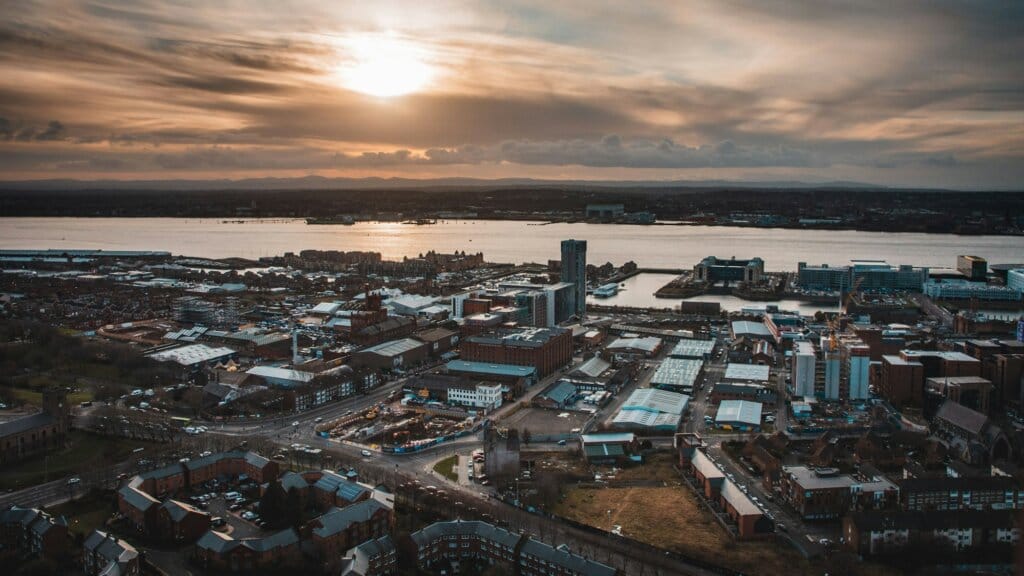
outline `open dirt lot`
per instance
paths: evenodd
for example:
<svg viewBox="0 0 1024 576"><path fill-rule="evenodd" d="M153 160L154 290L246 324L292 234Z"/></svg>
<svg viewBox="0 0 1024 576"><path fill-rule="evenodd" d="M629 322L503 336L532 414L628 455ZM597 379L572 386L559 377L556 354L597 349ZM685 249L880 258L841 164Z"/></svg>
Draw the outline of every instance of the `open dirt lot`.
<svg viewBox="0 0 1024 576"><path fill-rule="evenodd" d="M556 509L556 513L609 531L613 525L620 525L623 535L660 547L728 566L752 574L798 574L803 566L810 569L806 561L791 550L777 545L774 541L734 542L700 505L685 487L637 488L607 488L603 489L577 488L569 491L566 498Z"/></svg>
<svg viewBox="0 0 1024 576"><path fill-rule="evenodd" d="M524 407L509 417L501 421L501 426L520 430L527 429L535 436L561 434L569 434L571 430L582 427L584 423L588 420L590 415L582 412L560 411L529 407ZM565 417L558 416L566 413Z"/></svg>

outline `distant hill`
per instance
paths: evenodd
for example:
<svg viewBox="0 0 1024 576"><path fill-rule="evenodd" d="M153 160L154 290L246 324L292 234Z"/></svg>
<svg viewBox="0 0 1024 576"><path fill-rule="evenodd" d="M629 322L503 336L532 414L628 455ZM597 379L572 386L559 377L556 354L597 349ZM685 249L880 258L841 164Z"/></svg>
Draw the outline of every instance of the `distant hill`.
<svg viewBox="0 0 1024 576"><path fill-rule="evenodd" d="M319 176L307 176L298 178L264 178L195 180L189 179L157 180L93 180L59 179L12 181L0 181L0 190L15 191L67 191L124 190L135 191L268 190L316 190L419 189L428 190L526 188L593 189L692 189L696 190L719 188L742 189L817 189L886 190L891 189L873 184L845 181L810 182L796 181L749 181L703 180L644 181L640 180L619 181L611 180L553 180L522 178L488 179L458 178L420 179L398 178L330 178Z"/></svg>

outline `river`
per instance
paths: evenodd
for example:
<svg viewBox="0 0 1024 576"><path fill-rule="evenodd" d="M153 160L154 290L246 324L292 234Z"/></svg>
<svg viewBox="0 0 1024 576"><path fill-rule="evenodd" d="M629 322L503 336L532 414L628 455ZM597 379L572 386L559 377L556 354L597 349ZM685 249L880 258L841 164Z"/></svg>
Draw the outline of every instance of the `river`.
<svg viewBox="0 0 1024 576"><path fill-rule="evenodd" d="M619 265L631 260L646 268L690 268L705 256L748 258L760 255L769 271L793 271L800 261L838 265L853 259L883 259L895 264L952 268L958 254L975 254L995 263L1020 261L1024 252L1024 237L865 232L665 225L561 224L544 225L520 221L449 220L433 225L408 225L397 223L358 223L354 225L307 225L301 220L253 220L226 222L220 219L148 218L0 218L0 249L74 248L120 250L164 250L179 255L209 258L274 256L306 249L360 250L381 252L386 259L399 259L432 250L482 252L489 262L545 262L560 257L559 240L570 238L588 240L588 262L600 265L607 261Z"/></svg>

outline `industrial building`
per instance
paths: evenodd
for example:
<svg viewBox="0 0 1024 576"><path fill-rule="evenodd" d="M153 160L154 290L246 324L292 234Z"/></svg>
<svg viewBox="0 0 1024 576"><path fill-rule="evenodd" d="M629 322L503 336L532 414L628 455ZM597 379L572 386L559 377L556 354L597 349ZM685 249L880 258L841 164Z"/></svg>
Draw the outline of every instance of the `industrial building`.
<svg viewBox="0 0 1024 576"><path fill-rule="evenodd" d="M770 375L770 367L765 365L753 364L728 363L723 379L726 381L737 382L752 382L765 384L768 383Z"/></svg>
<svg viewBox="0 0 1024 576"><path fill-rule="evenodd" d="M501 364L485 362L475 362L460 359L448 362L445 366L445 372L452 374L456 374L512 384L522 381L527 388L537 381L537 369L531 366L521 366L510 364Z"/></svg>
<svg viewBox="0 0 1024 576"><path fill-rule="evenodd" d="M421 363L427 359L429 352L429 346L423 342L410 337L381 343L356 352L352 357L352 365L359 367L367 367L381 369L404 369Z"/></svg>
<svg viewBox="0 0 1024 576"><path fill-rule="evenodd" d="M651 377L650 385L655 388L688 394L692 393L695 384L702 371L703 365L703 360L672 358L666 358Z"/></svg>
<svg viewBox="0 0 1024 576"><path fill-rule="evenodd" d="M678 342L669 353L669 357L674 358L683 358L709 360L715 345L715 340L705 340L683 339Z"/></svg>
<svg viewBox="0 0 1024 576"><path fill-rule="evenodd" d="M649 358L655 356L661 349L662 343L662 339L652 336L645 337L621 337L606 346L605 350L608 355L632 355L643 356Z"/></svg>
<svg viewBox="0 0 1024 576"><path fill-rule="evenodd" d="M762 417L762 403L743 400L724 400L719 405L715 420L716 428L746 431L756 431L760 429Z"/></svg>
<svg viewBox="0 0 1024 576"><path fill-rule="evenodd" d="M613 419L613 425L618 428L639 431L676 431L689 402L689 396L683 394L650 388L642 388L634 391L622 406L620 410Z"/></svg>

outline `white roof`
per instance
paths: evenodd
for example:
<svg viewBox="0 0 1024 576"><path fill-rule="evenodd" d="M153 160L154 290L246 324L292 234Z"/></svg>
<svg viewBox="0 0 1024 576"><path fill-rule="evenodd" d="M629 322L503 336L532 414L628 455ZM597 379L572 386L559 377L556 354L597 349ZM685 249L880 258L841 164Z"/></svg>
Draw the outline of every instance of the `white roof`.
<svg viewBox="0 0 1024 576"><path fill-rule="evenodd" d="M576 371L592 378L597 378L606 370L611 367L611 363L607 362L598 356L595 356L588 360L578 367Z"/></svg>
<svg viewBox="0 0 1024 576"><path fill-rule="evenodd" d="M315 375L313 373L277 367L267 366L257 366L248 370L247 374L258 376L270 379L299 382L307 382L312 381Z"/></svg>
<svg viewBox="0 0 1024 576"><path fill-rule="evenodd" d="M751 501L749 497L738 488L734 483L727 479L723 482L721 490L721 495L737 512L740 516L758 515L763 513L759 507Z"/></svg>
<svg viewBox="0 0 1024 576"><path fill-rule="evenodd" d="M667 358L662 363L652 377L650 382L652 386L662 385L664 386L692 388L703 365L703 361L698 359L680 358Z"/></svg>
<svg viewBox="0 0 1024 576"><path fill-rule="evenodd" d="M403 338L405 339L394 340L386 342L367 348L362 351L376 354L387 357L392 357L397 356L426 345L422 342L412 338Z"/></svg>
<svg viewBox="0 0 1024 576"><path fill-rule="evenodd" d="M607 346L608 350L628 349L637 350L642 350L646 353L652 353L661 346L662 340L659 338L651 336L652 337L619 338Z"/></svg>
<svg viewBox="0 0 1024 576"><path fill-rule="evenodd" d="M317 314L321 314L332 315L340 308L342 304L338 302L322 302L317 304L314 308L310 310L310 313Z"/></svg>
<svg viewBox="0 0 1024 576"><path fill-rule="evenodd" d="M762 404L758 402L754 402L743 400L726 400L721 402L715 419L716 423L740 423L754 425L761 425Z"/></svg>
<svg viewBox="0 0 1024 576"><path fill-rule="evenodd" d="M677 428L682 418L682 415L662 412L649 412L641 410L627 410L623 409L613 418L613 425L620 426L628 426L658 428Z"/></svg>
<svg viewBox="0 0 1024 576"><path fill-rule="evenodd" d="M150 355L150 358L161 362L170 361L187 366L219 359L235 354L235 350L227 347L219 347L215 348L202 344L194 344L162 351Z"/></svg>
<svg viewBox="0 0 1024 576"><path fill-rule="evenodd" d="M634 410L652 412L663 412L677 415L681 415L685 410L690 397L684 394L651 388L641 388L634 391L622 406L623 411Z"/></svg>
<svg viewBox="0 0 1024 576"><path fill-rule="evenodd" d="M744 380L765 382L769 381L770 367L766 365L743 364L731 363L727 366L724 379L729 380Z"/></svg>
<svg viewBox="0 0 1024 576"><path fill-rule="evenodd" d="M757 336L768 337L772 336L769 330L764 324L759 322L745 321L732 321L732 331L736 336L747 334Z"/></svg>
<svg viewBox="0 0 1024 576"><path fill-rule="evenodd" d="M678 342L668 356L676 358L700 358L712 352L715 344L715 340L699 340L683 339Z"/></svg>

